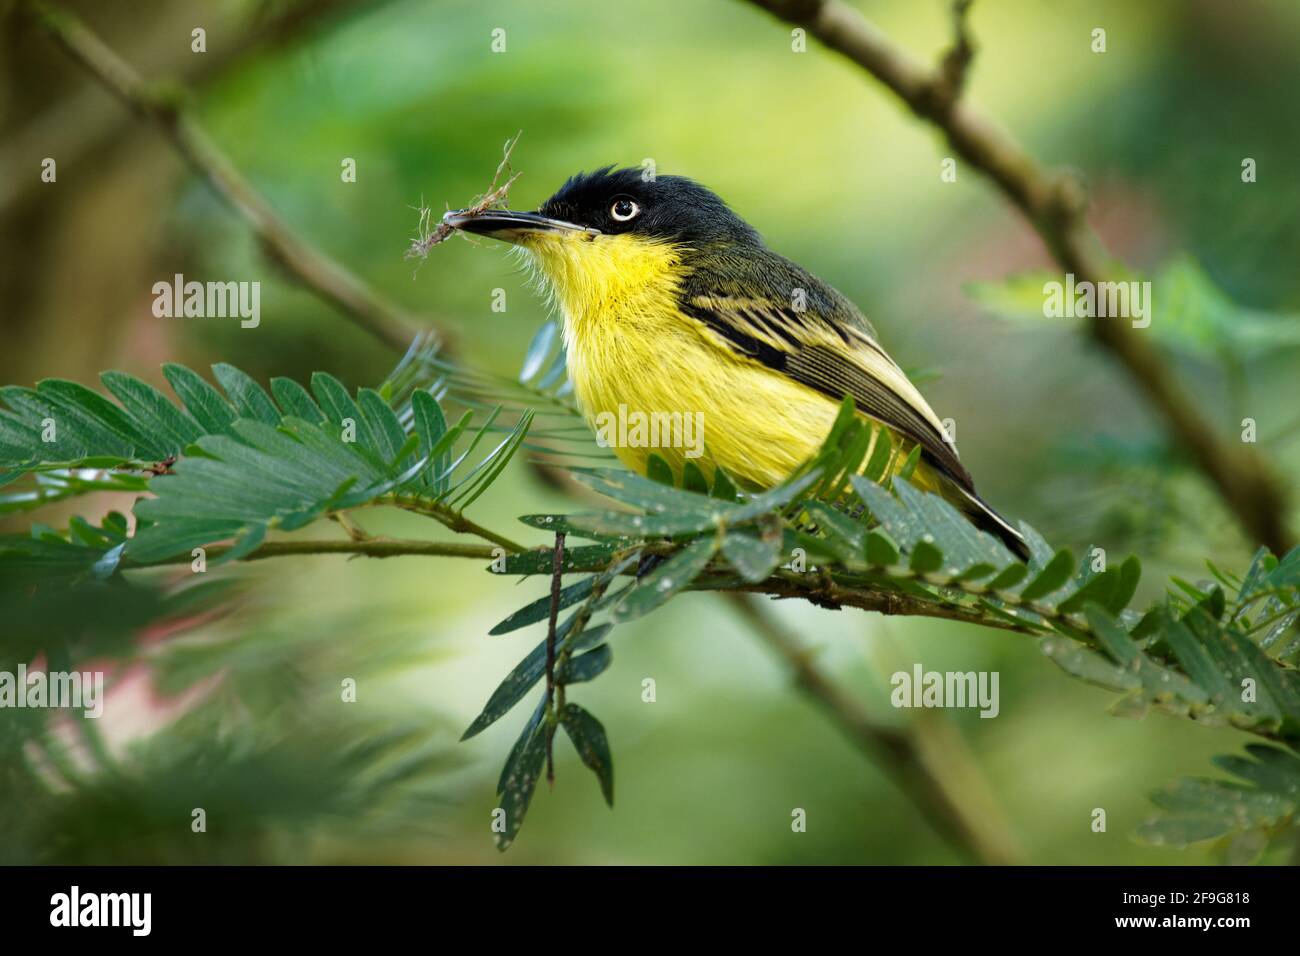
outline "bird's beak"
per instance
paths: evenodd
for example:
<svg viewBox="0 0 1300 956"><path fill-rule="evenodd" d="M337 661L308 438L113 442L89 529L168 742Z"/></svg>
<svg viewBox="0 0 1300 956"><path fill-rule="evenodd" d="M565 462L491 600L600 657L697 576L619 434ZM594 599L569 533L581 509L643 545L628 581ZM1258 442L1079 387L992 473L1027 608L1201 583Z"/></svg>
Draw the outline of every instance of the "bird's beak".
<svg viewBox="0 0 1300 956"><path fill-rule="evenodd" d="M505 210L489 210L478 212L471 210L448 211L443 218L444 223L456 229L513 243L524 241L529 237L540 234L559 235L586 234L592 236L600 234L598 230L551 218L536 213Z"/></svg>

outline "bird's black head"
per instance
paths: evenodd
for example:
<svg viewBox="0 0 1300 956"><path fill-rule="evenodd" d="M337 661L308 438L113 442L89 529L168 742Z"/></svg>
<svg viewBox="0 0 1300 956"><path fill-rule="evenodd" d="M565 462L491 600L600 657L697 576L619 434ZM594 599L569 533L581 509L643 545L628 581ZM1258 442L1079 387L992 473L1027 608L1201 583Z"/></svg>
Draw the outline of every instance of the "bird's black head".
<svg viewBox="0 0 1300 956"><path fill-rule="evenodd" d="M534 214L494 209L478 213L467 211L448 213L445 220L456 228L513 242L525 241L528 233L587 232L590 236L626 234L700 248L716 243L743 245L760 243L759 235L712 191L683 176L649 176L640 169L607 167L572 176Z"/></svg>
<svg viewBox="0 0 1300 956"><path fill-rule="evenodd" d="M612 234L627 233L688 244L707 243L715 241L757 242L757 233L727 206L718 195L688 178L677 176L650 176L641 169L604 167L593 172L574 175L539 209L541 215Z"/></svg>

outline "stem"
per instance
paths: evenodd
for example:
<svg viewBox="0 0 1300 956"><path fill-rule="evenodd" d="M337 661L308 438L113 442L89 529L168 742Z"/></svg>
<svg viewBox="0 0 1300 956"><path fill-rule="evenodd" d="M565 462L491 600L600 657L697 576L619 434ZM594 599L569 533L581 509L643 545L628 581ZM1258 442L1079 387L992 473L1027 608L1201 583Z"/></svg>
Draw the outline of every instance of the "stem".
<svg viewBox="0 0 1300 956"><path fill-rule="evenodd" d="M1002 829L995 815L969 811L943 774L942 763L925 750L915 727L901 729L879 725L859 702L817 667L807 650L749 595L728 594L728 601L751 626L754 633L778 654L793 672L797 685L818 705L843 734L892 778L948 843L965 856L983 864L1004 865L1017 862L1019 855L1009 834ZM966 749L959 736L948 734L942 743L949 752ZM965 755L964 764L971 765L969 755Z"/></svg>
<svg viewBox="0 0 1300 956"><path fill-rule="evenodd" d="M434 502L414 496L389 495L374 501L372 505L389 505L434 519L456 533L470 534L495 543L511 553L518 553L528 550L525 546L480 525L468 518L461 512L439 502Z"/></svg>
<svg viewBox="0 0 1300 956"><path fill-rule="evenodd" d="M917 116L939 128L955 153L990 180L1031 224L1061 268L1081 281L1102 282L1109 269L1109 260L1085 218L1087 203L1083 188L1072 176L1046 171L998 123L955 95L953 77L966 69L960 53L948 62L958 65L930 69L893 44L872 22L839 0L750 0L753 4L813 34L828 47L864 69L898 96ZM1295 540L1285 524L1286 495L1268 464L1249 447L1225 442L1201 414L1172 376L1150 341L1117 316L1089 318L1090 336L1126 370L1132 383L1155 408L1250 536L1279 555L1288 552ZM960 18L968 4L959 4L956 15L959 31L956 51L969 47Z"/></svg>
<svg viewBox="0 0 1300 956"><path fill-rule="evenodd" d="M754 584L728 581L724 590L770 595L781 598L801 598L823 606L840 607L845 606L889 616L917 616L941 618L1028 634L1041 633L1029 621L1017 624L1004 618L991 616L977 609L928 601L903 592L853 587L834 582L810 584L807 576L794 572L779 571L765 581ZM710 589L698 579L693 589Z"/></svg>
<svg viewBox="0 0 1300 956"><path fill-rule="evenodd" d="M324 554L346 554L378 558L409 556L446 557L491 560L497 556L497 548L480 544L394 539L378 537L361 540L306 540L266 542L239 560L250 561L279 557ZM187 553L147 564L132 564L129 560L125 563L130 567L139 568L190 563L191 559ZM208 549L208 558L218 557L229 550L229 546L213 546Z"/></svg>
<svg viewBox="0 0 1300 956"><path fill-rule="evenodd" d="M562 585L564 545L566 536L564 532L556 532L553 555L552 576L546 650L546 709L548 721L547 750L546 756L548 785L554 787L553 743L556 720L554 703L555 693L556 633Z"/></svg>
<svg viewBox="0 0 1300 956"><path fill-rule="evenodd" d="M823 605L852 607L889 616L917 616L951 620L1036 636L1043 631L1028 621L1021 623L983 613L978 609L946 604L938 596L933 602L895 591L823 582L790 572L777 572L772 578L754 585L729 579L725 584L709 582L707 575L697 579L691 590L763 594L778 598L799 598ZM506 544L478 544L372 537L363 539L274 541L263 544L239 560L250 561L289 556L341 554L378 558L412 557L444 557L491 561L498 557L502 545L517 554L529 550L485 531L488 541ZM613 562L606 560L571 562L562 569L570 573L601 572ZM192 560L187 553L155 562L135 563L126 558L124 565L131 569L187 564ZM671 544L655 542L640 547L646 554L672 554ZM1027 608L1048 617L1067 619L1053 610L1028 603ZM230 546L218 545L208 548L208 558L216 558L228 551ZM1070 625L1086 633L1086 624L1072 621ZM562 552L556 560L565 561ZM624 573L635 574L635 568Z"/></svg>

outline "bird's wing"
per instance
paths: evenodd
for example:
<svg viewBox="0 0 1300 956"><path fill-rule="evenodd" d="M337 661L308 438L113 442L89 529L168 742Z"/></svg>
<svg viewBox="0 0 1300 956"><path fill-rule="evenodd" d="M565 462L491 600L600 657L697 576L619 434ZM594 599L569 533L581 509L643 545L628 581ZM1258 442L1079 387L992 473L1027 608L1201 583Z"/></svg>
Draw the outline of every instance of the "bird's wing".
<svg viewBox="0 0 1300 956"><path fill-rule="evenodd" d="M860 411L920 445L924 457L959 486L973 492L973 481L945 435L942 423L906 375L875 340L870 326L856 309L833 290L812 278L812 294L806 297L806 308L796 309L793 301L710 289L698 280L682 293L680 307L718 337L727 347L838 401L851 394Z"/></svg>

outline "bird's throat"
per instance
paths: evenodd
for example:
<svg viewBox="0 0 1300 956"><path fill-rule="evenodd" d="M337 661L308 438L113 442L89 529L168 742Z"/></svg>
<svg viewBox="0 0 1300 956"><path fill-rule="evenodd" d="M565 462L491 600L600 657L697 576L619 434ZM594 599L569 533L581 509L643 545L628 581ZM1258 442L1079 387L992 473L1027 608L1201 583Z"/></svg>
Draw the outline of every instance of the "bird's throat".
<svg viewBox="0 0 1300 956"><path fill-rule="evenodd" d="M629 235L572 235L537 235L521 245L537 275L550 292L564 315L567 333L571 335L589 326L604 325L622 326L629 322L636 323L640 315L662 309L674 301L683 274L681 251L671 243Z"/></svg>

